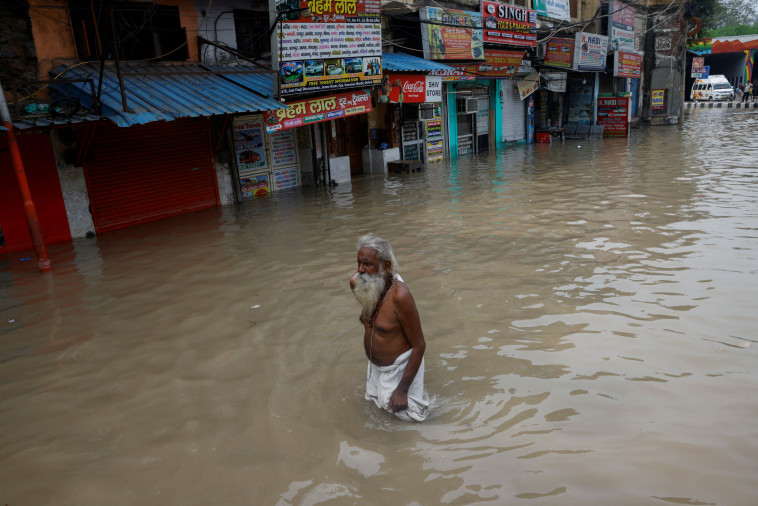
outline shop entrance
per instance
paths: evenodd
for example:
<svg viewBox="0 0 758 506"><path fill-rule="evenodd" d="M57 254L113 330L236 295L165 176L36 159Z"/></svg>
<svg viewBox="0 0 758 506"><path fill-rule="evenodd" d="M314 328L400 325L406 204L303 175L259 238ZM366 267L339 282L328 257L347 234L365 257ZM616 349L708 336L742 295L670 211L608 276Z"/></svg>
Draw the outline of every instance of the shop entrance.
<svg viewBox="0 0 758 506"><path fill-rule="evenodd" d="M362 171L362 155L361 153L363 141L366 137L365 129L361 125L361 116L350 116L336 122L337 128L337 134L338 152L345 156L349 157L351 175L360 174Z"/></svg>
<svg viewBox="0 0 758 506"><path fill-rule="evenodd" d="M490 141L489 100L489 96L481 96L477 97L458 98L456 106L457 111L458 149L458 154L463 155L473 153L479 153L489 151Z"/></svg>

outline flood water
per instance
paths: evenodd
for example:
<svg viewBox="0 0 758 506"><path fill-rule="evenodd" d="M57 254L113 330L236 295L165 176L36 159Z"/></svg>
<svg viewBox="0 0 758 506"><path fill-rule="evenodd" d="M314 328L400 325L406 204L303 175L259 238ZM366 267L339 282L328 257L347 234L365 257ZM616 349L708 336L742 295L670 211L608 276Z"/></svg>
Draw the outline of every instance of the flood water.
<svg viewBox="0 0 758 506"><path fill-rule="evenodd" d="M693 111L681 132L676 126L635 130L630 139L581 141L515 147L414 174L361 176L332 190L304 189L269 199L195 213L50 248L53 273L39 274L29 251L0 257L0 505L285 505L346 504L753 505L758 495L758 316L758 142L758 112L719 110ZM371 230L392 242L403 276L417 301L427 342L426 385L433 402L430 417L421 424L399 421L364 400L366 364L357 307L347 283L355 268L356 237Z"/></svg>

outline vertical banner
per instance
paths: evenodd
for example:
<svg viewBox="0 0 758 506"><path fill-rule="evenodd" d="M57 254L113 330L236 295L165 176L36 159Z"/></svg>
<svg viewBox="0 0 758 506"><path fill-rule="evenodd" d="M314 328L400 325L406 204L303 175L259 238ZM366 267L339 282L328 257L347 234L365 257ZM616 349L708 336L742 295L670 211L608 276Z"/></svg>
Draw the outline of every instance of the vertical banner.
<svg viewBox="0 0 758 506"><path fill-rule="evenodd" d="M604 126L604 136L611 137L625 137L628 135L629 117L629 96L618 96L614 97L598 97L597 104L598 117L597 124Z"/></svg>
<svg viewBox="0 0 758 506"><path fill-rule="evenodd" d="M635 14L635 9L619 0L609 0L609 27L610 47L614 50L631 51L635 50L634 44L635 30L634 32Z"/></svg>
<svg viewBox="0 0 758 506"><path fill-rule="evenodd" d="M418 12L422 23L422 40L425 60L480 60L484 59L482 36L482 18L480 12L471 12L453 9L430 7L421 7Z"/></svg>
<svg viewBox="0 0 758 506"><path fill-rule="evenodd" d="M258 117L237 117L234 121L234 137L233 139L238 170L242 173L247 171L258 170L267 166L266 153L264 145L264 124L262 118Z"/></svg>

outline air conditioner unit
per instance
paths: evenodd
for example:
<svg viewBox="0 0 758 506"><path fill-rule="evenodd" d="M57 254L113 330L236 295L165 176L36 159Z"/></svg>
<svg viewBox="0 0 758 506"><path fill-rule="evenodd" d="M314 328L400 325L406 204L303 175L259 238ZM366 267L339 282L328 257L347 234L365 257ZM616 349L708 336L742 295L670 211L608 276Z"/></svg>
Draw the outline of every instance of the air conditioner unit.
<svg viewBox="0 0 758 506"><path fill-rule="evenodd" d="M537 58L540 59L544 59L546 55L546 47L547 43L546 42L542 42L537 44Z"/></svg>
<svg viewBox="0 0 758 506"><path fill-rule="evenodd" d="M465 101L465 114L474 113L478 111L478 99L476 98L466 98Z"/></svg>
<svg viewBox="0 0 758 506"><path fill-rule="evenodd" d="M434 119L434 108L432 107L420 107L419 110L419 119L424 120L429 120Z"/></svg>

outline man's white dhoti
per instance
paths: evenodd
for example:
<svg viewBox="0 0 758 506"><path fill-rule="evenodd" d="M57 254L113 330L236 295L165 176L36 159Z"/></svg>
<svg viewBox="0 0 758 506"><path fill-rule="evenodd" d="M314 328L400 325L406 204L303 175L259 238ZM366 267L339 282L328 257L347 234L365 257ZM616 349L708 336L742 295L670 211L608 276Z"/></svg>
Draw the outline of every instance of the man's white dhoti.
<svg viewBox="0 0 758 506"><path fill-rule="evenodd" d="M408 350L397 358L394 363L388 366L378 366L369 361L368 364L366 390L365 399L374 401L377 406L386 410L392 395L403 377L412 350ZM427 417L429 409L429 398L424 389L424 362L423 357L418 371L407 393L408 406L407 410L398 411L393 414L404 420L422 421Z"/></svg>

